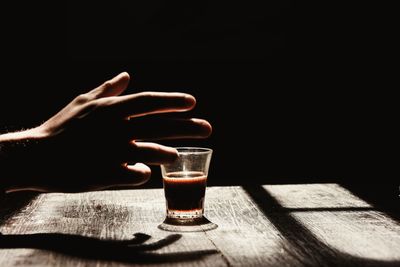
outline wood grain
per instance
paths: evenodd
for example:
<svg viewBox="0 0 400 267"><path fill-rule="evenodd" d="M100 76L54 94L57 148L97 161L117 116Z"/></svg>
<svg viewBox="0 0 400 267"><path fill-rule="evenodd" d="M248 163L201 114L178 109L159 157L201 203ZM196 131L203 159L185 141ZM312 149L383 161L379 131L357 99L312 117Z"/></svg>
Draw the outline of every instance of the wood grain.
<svg viewBox="0 0 400 267"><path fill-rule="evenodd" d="M35 195L27 204L15 212L0 211L3 218L0 227L0 266L400 266L400 224L382 211L380 211L337 184L300 184L296 185L279 185L220 187L209 187L206 194L206 217L218 225L217 229L205 232L183 233L179 236L156 228L165 217L165 203L162 189L147 189L93 192L74 194L51 193ZM15 205L15 200L8 196L5 200L4 207Z"/></svg>

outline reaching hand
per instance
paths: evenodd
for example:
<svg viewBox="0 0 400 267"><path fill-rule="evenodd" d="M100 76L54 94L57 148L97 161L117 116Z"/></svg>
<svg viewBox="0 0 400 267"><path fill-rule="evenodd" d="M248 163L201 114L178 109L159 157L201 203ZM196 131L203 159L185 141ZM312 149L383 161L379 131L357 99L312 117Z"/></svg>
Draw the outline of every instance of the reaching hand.
<svg viewBox="0 0 400 267"><path fill-rule="evenodd" d="M205 138L211 134L211 126L207 121L199 119L173 119L158 114L165 113L183 112L193 109L196 102L193 96L181 93L145 92L126 95L121 95L127 87L131 77L126 73L122 73L89 92L78 96L69 104L57 114L38 127L27 131L26 136L35 140L35 145L19 159L20 167L25 170L11 178L13 182L6 183L10 189L32 188L41 190L62 191L80 191L104 189L113 186L129 186L142 184L149 179L152 170L145 164L159 164L171 162L178 156L175 149L147 141L154 140L182 138ZM24 136L24 132L17 134Z"/></svg>

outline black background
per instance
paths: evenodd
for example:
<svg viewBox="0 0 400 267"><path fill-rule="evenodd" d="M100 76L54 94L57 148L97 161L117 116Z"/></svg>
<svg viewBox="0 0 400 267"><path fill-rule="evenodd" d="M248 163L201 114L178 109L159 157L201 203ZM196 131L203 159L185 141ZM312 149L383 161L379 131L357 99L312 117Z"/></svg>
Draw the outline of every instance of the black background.
<svg viewBox="0 0 400 267"><path fill-rule="evenodd" d="M149 1L113 1L109 4L95 3L70 3L59 11L49 12L44 9L37 12L17 7L11 11L17 15L9 22L12 26L4 31L3 92L1 99L1 123L9 129L34 126L42 122L66 104L78 94L89 90L122 71L128 71L133 78L128 93L146 90L189 92L196 96L199 105L188 115L208 119L215 129L209 140L185 140L166 144L210 146L214 149L209 184L275 183L342 182L360 185L389 185L390 194L397 194L398 178L390 171L393 166L395 115L394 87L390 81L395 73L388 67L394 62L391 47L392 33L387 26L391 23L380 19L385 16L376 7L355 4L283 1L173 1L153 0ZM146 186L161 186L158 168L154 168L154 179Z"/></svg>

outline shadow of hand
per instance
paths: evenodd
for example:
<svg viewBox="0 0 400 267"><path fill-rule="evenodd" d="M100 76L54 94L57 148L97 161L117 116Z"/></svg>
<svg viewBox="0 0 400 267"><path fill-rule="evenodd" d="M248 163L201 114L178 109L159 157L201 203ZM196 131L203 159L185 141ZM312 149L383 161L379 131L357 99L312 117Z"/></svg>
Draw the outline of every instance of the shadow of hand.
<svg viewBox="0 0 400 267"><path fill-rule="evenodd" d="M77 235L73 235L56 233L47 233L16 235L4 235L0 233L0 248L30 248L48 250L72 256L88 259L111 261L147 263L168 262L175 262L199 259L204 256L217 253L217 250L201 250L185 252L165 253L153 253L147 251L154 251L169 245L179 240L182 236L178 234L173 234L166 237L155 242L143 244L150 239L150 235L139 233L134 234L134 238L129 240L104 240L96 238Z"/></svg>

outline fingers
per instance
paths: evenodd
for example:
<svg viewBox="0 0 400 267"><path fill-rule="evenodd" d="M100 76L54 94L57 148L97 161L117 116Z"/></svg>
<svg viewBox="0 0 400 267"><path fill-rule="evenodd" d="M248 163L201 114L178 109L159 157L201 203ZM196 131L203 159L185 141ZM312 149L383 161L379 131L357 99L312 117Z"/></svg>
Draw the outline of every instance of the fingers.
<svg viewBox="0 0 400 267"><path fill-rule="evenodd" d="M191 110L195 106L196 102L195 98L189 94L179 93L149 92L140 93L110 98L100 99L100 105L107 108L109 112L118 117L128 118L131 117L137 117L152 114L171 112L179 112Z"/></svg>
<svg viewBox="0 0 400 267"><path fill-rule="evenodd" d="M151 175L151 169L146 165L142 163L137 163L133 165L125 165L126 175L132 177L128 180L132 181L127 184L133 185L132 184L133 181L135 185L139 185L144 183L148 181Z"/></svg>
<svg viewBox="0 0 400 267"><path fill-rule="evenodd" d="M145 117L143 118L136 118L127 122L127 137L131 140L160 140L173 139L196 138L206 138L211 135L212 129L211 125L206 120L198 119L169 119L157 118L153 119Z"/></svg>
<svg viewBox="0 0 400 267"><path fill-rule="evenodd" d="M113 78L112 79L105 82L101 85L88 93L90 95L95 99L107 97L120 95L123 91L125 91L128 85L130 80L130 76L127 72L123 72Z"/></svg>
<svg viewBox="0 0 400 267"><path fill-rule="evenodd" d="M90 100L94 100L97 102L93 102L94 106L106 108L108 111L124 118L137 117L151 114L171 112L178 112L191 110L195 106L196 102L195 98L189 94L179 93L151 92L144 92L122 96L118 96L125 91L131 78L127 72L123 72L84 95Z"/></svg>
<svg viewBox="0 0 400 267"><path fill-rule="evenodd" d="M116 172L116 173L112 179L109 179L105 182L101 183L97 183L91 190L102 190L112 188L128 187L132 187L137 186L143 184L149 180L151 175L151 169L143 163L137 163L133 165L124 164L121 168L120 171Z"/></svg>
<svg viewBox="0 0 400 267"><path fill-rule="evenodd" d="M176 149L158 144L154 143L144 142L132 142L131 151L130 149L129 155L128 162L142 162L148 164L161 164L170 163L174 161L178 156Z"/></svg>
<svg viewBox="0 0 400 267"><path fill-rule="evenodd" d="M173 162L178 156L176 149L154 143L142 142L131 142L129 147L125 154L126 162L130 163L131 162L135 163L136 162L142 162L148 164L161 164Z"/></svg>

